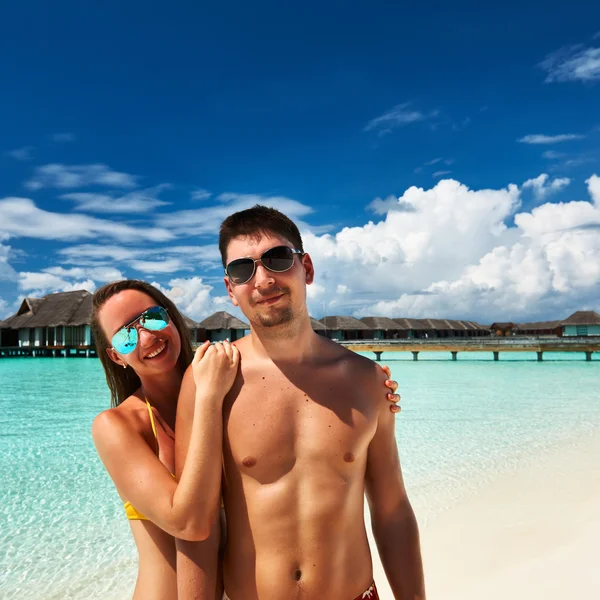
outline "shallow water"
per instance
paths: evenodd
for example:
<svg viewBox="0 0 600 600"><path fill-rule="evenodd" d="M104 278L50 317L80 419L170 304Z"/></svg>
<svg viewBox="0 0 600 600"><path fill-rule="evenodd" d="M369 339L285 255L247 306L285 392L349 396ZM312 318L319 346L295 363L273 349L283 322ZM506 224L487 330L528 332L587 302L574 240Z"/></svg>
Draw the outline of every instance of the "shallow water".
<svg viewBox="0 0 600 600"><path fill-rule="evenodd" d="M99 362L95 359L21 359L0 359L0 466L3 479L0 489L0 597L7 600L29 598L44 599L129 598L136 574L136 552L119 499L93 448L89 429L94 416L108 406L109 396ZM544 362L538 364L535 354L504 353L496 363L490 354L460 354L456 363L441 354L421 353L418 362L413 362L411 353L383 354L401 388L403 409L396 421L396 431L406 484L421 523L477 489L498 472L516 468L524 461L534 460L548 448L573 443L600 425L600 360L596 353L592 362L585 362L581 354L544 355Z"/></svg>

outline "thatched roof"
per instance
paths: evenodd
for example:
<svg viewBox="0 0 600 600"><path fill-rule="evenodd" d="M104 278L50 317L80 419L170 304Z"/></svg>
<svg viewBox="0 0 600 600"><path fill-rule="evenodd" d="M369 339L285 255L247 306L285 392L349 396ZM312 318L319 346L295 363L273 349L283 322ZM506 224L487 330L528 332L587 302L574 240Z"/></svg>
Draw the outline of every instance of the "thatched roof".
<svg viewBox="0 0 600 600"><path fill-rule="evenodd" d="M520 323L516 325L516 329L519 330L535 331L540 330L550 330L559 328L561 325L561 321L546 321L542 322L538 322Z"/></svg>
<svg viewBox="0 0 600 600"><path fill-rule="evenodd" d="M596 325L600 324L600 314L594 311L577 311L570 316L565 320L560 323L562 326L569 325Z"/></svg>
<svg viewBox="0 0 600 600"><path fill-rule="evenodd" d="M492 323L491 328L494 329L507 329L514 328L515 324L511 322L494 322L496 323Z"/></svg>
<svg viewBox="0 0 600 600"><path fill-rule="evenodd" d="M210 330L224 329L228 330L232 329L237 330L248 330L250 326L232 315L224 311L219 311L208 317L199 323L198 327L203 329Z"/></svg>
<svg viewBox="0 0 600 600"><path fill-rule="evenodd" d="M370 328L354 317L346 316L326 316L319 320L328 330L367 330Z"/></svg>
<svg viewBox="0 0 600 600"><path fill-rule="evenodd" d="M184 321L188 329L197 329L199 324L187 316L182 314L183 318Z"/></svg>
<svg viewBox="0 0 600 600"><path fill-rule="evenodd" d="M17 313L5 320L3 326L13 329L41 327L72 326L85 325L90 323L92 305L91 300L92 296L86 289L76 291L55 293L47 295L40 299L30 298L24 299Z"/></svg>
<svg viewBox="0 0 600 600"><path fill-rule="evenodd" d="M309 317L313 331L321 331L326 329L326 327L318 320L312 317Z"/></svg>
<svg viewBox="0 0 600 600"><path fill-rule="evenodd" d="M394 318L393 320L399 325L401 329L420 331L438 330L436 331L451 330L463 331L468 330L485 330L489 329L475 322L462 320L440 319L425 319Z"/></svg>
<svg viewBox="0 0 600 600"><path fill-rule="evenodd" d="M432 327L427 319L419 319L397 318L392 319L400 325L402 329L411 330L428 330L432 329Z"/></svg>
<svg viewBox="0 0 600 600"><path fill-rule="evenodd" d="M392 331L396 331L401 330L404 328L399 324L390 318L384 317L364 317L359 320L363 323L371 330Z"/></svg>

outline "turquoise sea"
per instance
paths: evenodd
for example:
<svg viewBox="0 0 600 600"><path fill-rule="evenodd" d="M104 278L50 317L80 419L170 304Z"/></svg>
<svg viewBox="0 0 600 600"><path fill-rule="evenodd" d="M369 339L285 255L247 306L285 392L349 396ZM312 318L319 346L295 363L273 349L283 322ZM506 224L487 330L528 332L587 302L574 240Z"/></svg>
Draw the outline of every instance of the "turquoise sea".
<svg viewBox="0 0 600 600"><path fill-rule="evenodd" d="M95 454L89 428L95 415L108 406L109 398L100 365L96 359L19 359L0 359L0 578L1 599L122 599L130 596L136 573L136 553L119 499ZM501 354L500 362L494 362L490 354L461 354L455 363L444 355L421 353L416 363L408 353L383 355L400 385L403 409L396 421L396 433L408 491L420 521L425 524L427 519L476 490L500 471L511 470L542 455L546 449L576 442L600 428L600 357L596 353L592 362L584 362L582 354L544 354L544 362L537 363L535 354Z"/></svg>

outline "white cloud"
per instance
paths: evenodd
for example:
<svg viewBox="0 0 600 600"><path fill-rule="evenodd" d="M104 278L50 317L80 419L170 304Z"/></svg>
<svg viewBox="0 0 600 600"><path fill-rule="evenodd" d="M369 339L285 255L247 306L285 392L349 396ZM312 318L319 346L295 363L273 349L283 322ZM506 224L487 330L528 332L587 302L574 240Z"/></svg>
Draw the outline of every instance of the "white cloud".
<svg viewBox="0 0 600 600"><path fill-rule="evenodd" d="M549 203L519 213L520 193L514 184L499 190L471 190L457 181L443 180L431 189L408 188L398 201L413 206L413 211L389 211L381 222L345 229L334 235L317 236L305 233L305 245L316 265L316 281L308 295L310 312L316 314L386 315L392 317L447 317L476 319L483 323L499 320L541 320L565 317L577 309L600 308L600 177L592 176L587 182L592 202ZM346 286L353 293L341 295L339 286ZM545 178L542 186L552 188L552 180Z"/></svg>
<svg viewBox="0 0 600 600"><path fill-rule="evenodd" d="M214 235L218 232L221 222L228 216L235 212L249 208L257 204L261 204L279 209L300 225L302 223L301 218L312 213L312 208L297 201L281 196L264 196L253 194L240 194L228 193L220 195L218 199L222 201L219 205L190 210L179 211L160 215L160 222L161 226L169 228L174 232L181 235Z"/></svg>
<svg viewBox="0 0 600 600"><path fill-rule="evenodd" d="M209 199L212 195L212 193L206 189L200 188L195 190L191 193L191 200L196 201L200 201Z"/></svg>
<svg viewBox="0 0 600 600"><path fill-rule="evenodd" d="M220 257L217 245L213 244L204 246L173 246L142 248L127 247L110 245L101 245L85 244L67 247L58 251L66 263L81 265L98 265L105 261L121 262L133 269L146 274L156 274L173 273L181 271L190 271L201 268L213 268L220 265Z"/></svg>
<svg viewBox="0 0 600 600"><path fill-rule="evenodd" d="M394 195L390 195L384 199L376 198L367 205L366 209L380 215L386 214L389 211L409 211L413 210L413 207L405 203L401 203L399 199Z"/></svg>
<svg viewBox="0 0 600 600"><path fill-rule="evenodd" d="M600 80L600 47L584 47L580 44L574 46L566 47L548 55L539 65L547 73L546 82L561 82L574 81L591 82Z"/></svg>
<svg viewBox="0 0 600 600"><path fill-rule="evenodd" d="M392 109L368 122L363 131L367 132L375 129L380 137L391 132L393 129L417 122L431 119L439 115L437 110L426 113L411 108L409 103L403 103L397 105Z"/></svg>
<svg viewBox="0 0 600 600"><path fill-rule="evenodd" d="M4 319L11 315L10 311L8 309L8 304L4 299L0 297L0 320Z"/></svg>
<svg viewBox="0 0 600 600"><path fill-rule="evenodd" d="M549 176L544 173L535 178L530 179L524 182L522 187L526 189L531 189L536 200L544 200L549 196L560 191L562 189L569 185L571 180L568 178L557 178L550 180Z"/></svg>
<svg viewBox="0 0 600 600"><path fill-rule="evenodd" d="M337 284L347 285L353 292L346 305L347 310L373 303L373 297L396 299L398 294L423 289L438 279L445 277L459 277L464 265L476 260L502 241L513 239L503 220L513 215L520 202L518 186L512 185L505 189L472 191L455 180L443 180L430 190L413 187L406 190L398 201L411 210L389 212L384 220L359 227L345 228L335 235L318 236L305 232L305 246L315 261L316 269L316 282L325 289L324 295L315 297L314 310L324 313L319 302L334 298Z"/></svg>
<svg viewBox="0 0 600 600"><path fill-rule="evenodd" d="M59 143L69 142L73 142L77 139L75 134L71 133L57 133L52 136L52 140Z"/></svg>
<svg viewBox="0 0 600 600"><path fill-rule="evenodd" d="M36 169L33 177L24 183L28 189L37 190L44 188L56 188L60 189L79 188L94 185L121 188L133 188L137 186L137 177L123 172L112 171L107 165L101 164L78 165L48 164Z"/></svg>
<svg viewBox="0 0 600 600"><path fill-rule="evenodd" d="M65 292L84 289L88 291L93 292L96 288L95 282L89 279L85 280L68 281L67 279L49 273L41 272L20 272L19 277L18 286L20 290L26 292L29 296L38 297L54 292Z"/></svg>
<svg viewBox="0 0 600 600"><path fill-rule="evenodd" d="M168 258L170 259L158 260L133 260L128 263L135 270L148 274L161 274L178 272L186 270L189 271L193 271L194 267L189 262L185 262L177 258Z"/></svg>
<svg viewBox="0 0 600 600"><path fill-rule="evenodd" d="M444 180L432 190L413 190L416 214L389 213L385 221L341 232L334 238L328 236L306 243L317 266L317 280L323 288L320 298L332 298L339 282L352 287L355 298L362 294L362 304L354 311L356 315L386 315L392 317L451 317L475 319L483 323L495 320L559 319L578 309L600 309L600 177L591 176L587 183L592 202L547 203L514 215L514 226L506 227L504 223L518 205L518 192L514 185L505 190L468 191L464 186L449 187ZM406 240L411 233L421 244L412 249ZM476 203L485 205L484 216L472 211ZM368 295L376 289L379 301L369 302ZM466 201L470 193L472 202Z"/></svg>
<svg viewBox="0 0 600 600"><path fill-rule="evenodd" d="M164 190L169 188L170 184L162 184L143 190L137 190L121 196L108 194L84 193L72 193L61 195L62 199L72 200L76 203L75 210L82 211L104 213L131 213L148 212L157 207L169 205L170 203L158 199L158 195Z"/></svg>
<svg viewBox="0 0 600 600"><path fill-rule="evenodd" d="M522 143L540 145L545 145L564 142L567 141L583 139L586 136L579 134L563 134L555 135L533 134L529 134L517 140L518 142Z"/></svg>
<svg viewBox="0 0 600 600"><path fill-rule="evenodd" d="M432 175L433 178L437 178L442 177L448 175L452 173L452 171L448 170L441 170L434 172Z"/></svg>
<svg viewBox="0 0 600 600"><path fill-rule="evenodd" d="M102 283L123 279L122 273L117 269L111 267L103 266L88 268L71 268L67 269L61 266L47 267L39 272L22 272L18 274L18 289L29 296L38 297L55 292L65 292L84 289L91 292L97 288L97 282Z"/></svg>
<svg viewBox="0 0 600 600"><path fill-rule="evenodd" d="M56 266L43 269L43 272L59 277L65 278L86 279L91 279L102 282L108 282L123 279L123 274L117 269L112 267L102 266L87 268L71 268L67 269L61 266Z"/></svg>
<svg viewBox="0 0 600 600"><path fill-rule="evenodd" d="M442 161L444 159L440 158L437 158L433 159L424 163L424 166L432 166Z"/></svg>
<svg viewBox="0 0 600 600"><path fill-rule="evenodd" d="M11 253L11 247L6 245L0 244L0 281L3 280L13 281L17 279L17 273L11 266L8 262L9 257Z"/></svg>
<svg viewBox="0 0 600 600"><path fill-rule="evenodd" d="M18 148L7 152L6 154L16 160L23 161L27 161L32 159L32 155L33 147L29 146Z"/></svg>
<svg viewBox="0 0 600 600"><path fill-rule="evenodd" d="M176 304L180 311L193 319L198 321L203 319L218 310L226 310L233 314L238 313L231 307L226 306L229 301L226 296L220 296L214 297L211 293L214 288L210 285L204 283L201 277L192 277L190 278L179 278L173 279L168 282L169 287L165 287L155 282L152 284L160 289Z"/></svg>
<svg viewBox="0 0 600 600"><path fill-rule="evenodd" d="M32 200L25 198L9 198L0 199L0 236L9 237L28 237L42 239L65 240L71 241L83 238L94 238L102 235L114 239L130 242L138 242L144 240L158 242L172 240L174 235L165 229L156 227L134 227L123 223L82 215L56 213L39 209Z"/></svg>
<svg viewBox="0 0 600 600"><path fill-rule="evenodd" d="M549 160L557 160L565 157L567 155L564 153L558 152L556 151L551 150L543 152L542 157Z"/></svg>

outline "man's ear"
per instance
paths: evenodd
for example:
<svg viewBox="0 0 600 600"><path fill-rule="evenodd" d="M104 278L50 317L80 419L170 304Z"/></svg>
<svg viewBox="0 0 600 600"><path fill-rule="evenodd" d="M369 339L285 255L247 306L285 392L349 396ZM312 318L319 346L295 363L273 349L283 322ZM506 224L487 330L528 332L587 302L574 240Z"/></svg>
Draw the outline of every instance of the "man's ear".
<svg viewBox="0 0 600 600"><path fill-rule="evenodd" d="M106 348L106 352L110 359L118 365L122 367L126 366L126 362L125 364L122 359L118 356L117 352L112 348Z"/></svg>
<svg viewBox="0 0 600 600"><path fill-rule="evenodd" d="M235 297L233 293L233 286L231 282L227 276L225 276L224 279L225 286L227 290L229 296L234 306L239 306L239 303Z"/></svg>
<svg viewBox="0 0 600 600"><path fill-rule="evenodd" d="M309 254L305 254L302 258L302 262L305 270L305 282L308 286L313 283L315 274L314 267L312 260Z"/></svg>

